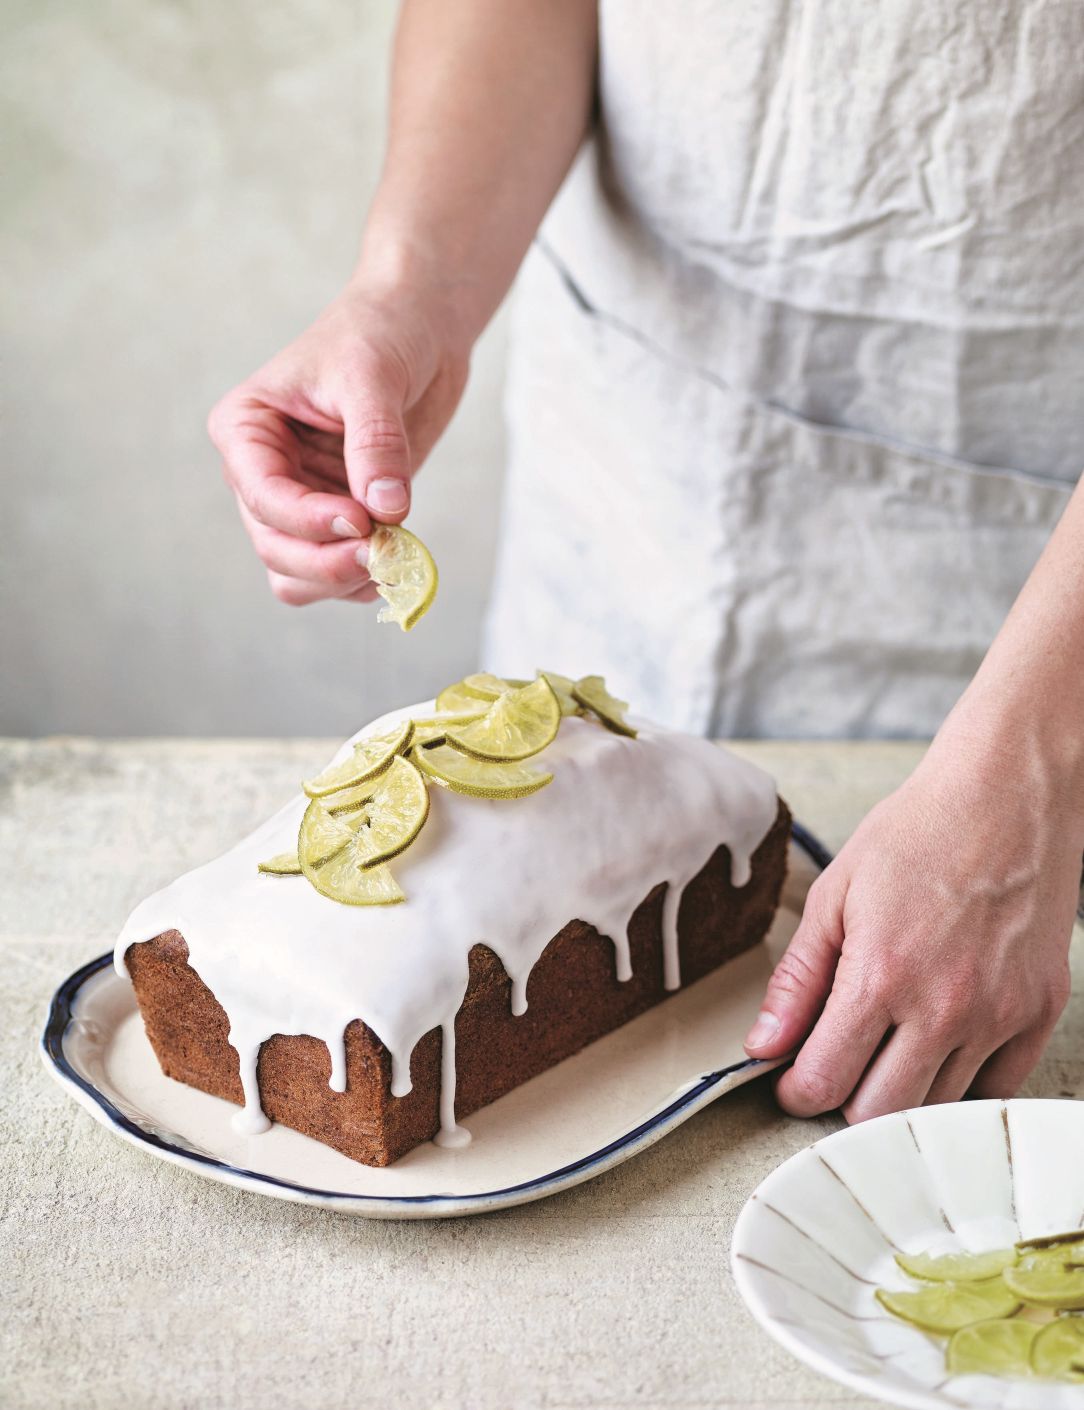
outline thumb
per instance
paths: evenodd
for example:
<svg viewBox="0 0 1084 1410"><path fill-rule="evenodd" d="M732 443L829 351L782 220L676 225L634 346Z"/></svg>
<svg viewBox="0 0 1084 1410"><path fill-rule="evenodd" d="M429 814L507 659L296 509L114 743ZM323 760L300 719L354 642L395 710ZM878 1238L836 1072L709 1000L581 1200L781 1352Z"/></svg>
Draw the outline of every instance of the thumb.
<svg viewBox="0 0 1084 1410"><path fill-rule="evenodd" d="M366 507L373 520L398 524L406 515L410 506L411 457L403 416L403 396L397 389L379 379L368 379L364 395L351 400L343 408L344 434L344 459L351 495Z"/></svg>
<svg viewBox="0 0 1084 1410"><path fill-rule="evenodd" d="M801 922L786 951L773 971L757 1019L745 1040L745 1049L754 1057L778 1057L798 1047L813 1027L830 993L843 941L843 900L845 888L834 884L831 866L808 892Z"/></svg>

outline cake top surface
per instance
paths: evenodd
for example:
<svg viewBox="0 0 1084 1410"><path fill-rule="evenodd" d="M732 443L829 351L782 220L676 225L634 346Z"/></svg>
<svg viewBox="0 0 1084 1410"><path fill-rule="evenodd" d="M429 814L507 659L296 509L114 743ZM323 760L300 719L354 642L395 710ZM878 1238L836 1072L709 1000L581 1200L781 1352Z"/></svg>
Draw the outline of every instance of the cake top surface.
<svg viewBox="0 0 1084 1410"><path fill-rule="evenodd" d="M519 800L473 798L433 786L427 826L394 866L408 900L393 906L349 907L323 896L301 876L270 876L257 871L258 862L294 846L308 799L300 794L221 857L182 876L135 907L116 944L116 961L122 970L127 947L174 928L185 937L192 966L226 1009L248 1099L258 1117L255 1065L260 1043L275 1033L312 1035L326 1041L332 1056L332 1088L345 1086L344 1030L360 1017L392 1053L394 1095L410 1090L409 1055L422 1035L441 1025L447 1035L467 988L469 950L481 942L497 953L513 983L513 1012L523 1012L529 973L549 940L574 918L591 924L616 944L618 979L628 976L627 924L637 905L657 883L666 882L672 898L670 972L676 964L676 910L681 891L722 842L730 846L734 884L748 880L751 855L773 824L778 805L774 782L765 772L711 742L637 721L638 737L626 738L585 719L569 718L538 760L554 773L552 784ZM346 742L332 762L347 757L354 741L434 708L431 702L384 716Z"/></svg>

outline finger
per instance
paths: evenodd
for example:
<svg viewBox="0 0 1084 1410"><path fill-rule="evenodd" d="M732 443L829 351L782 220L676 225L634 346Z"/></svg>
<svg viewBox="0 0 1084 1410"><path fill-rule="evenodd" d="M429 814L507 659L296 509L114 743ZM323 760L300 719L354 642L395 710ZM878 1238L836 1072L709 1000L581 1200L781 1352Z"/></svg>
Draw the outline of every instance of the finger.
<svg viewBox="0 0 1084 1410"><path fill-rule="evenodd" d="M948 1055L933 1081L925 1100L926 1105L955 1102L961 1100L969 1090L977 1073L990 1054L989 1048L972 1046L960 1047Z"/></svg>
<svg viewBox="0 0 1084 1410"><path fill-rule="evenodd" d="M368 537L372 526L363 506L348 495L314 491L302 483L298 441L287 420L274 409L248 400L234 403L227 400L212 412L208 425L211 437L222 455L226 477L254 518L264 525L313 542L327 542L346 537Z"/></svg>
<svg viewBox="0 0 1084 1410"><path fill-rule="evenodd" d="M375 585L370 583L357 591L345 595L338 600L349 602L353 602L370 603L378 599L379 594Z"/></svg>
<svg viewBox="0 0 1084 1410"><path fill-rule="evenodd" d="M776 1082L776 1097L783 1109L793 1115L807 1117L836 1109L844 1104L858 1085L891 1026L891 1016L885 1008L854 988L837 985L830 994L822 1014L791 1065Z"/></svg>
<svg viewBox="0 0 1084 1410"><path fill-rule="evenodd" d="M745 1041L745 1048L751 1055L764 1057L779 1056L795 1048L810 1032L829 995L843 942L842 889L832 884L830 868L812 887L807 897L801 922L771 977L757 1018Z"/></svg>
<svg viewBox="0 0 1084 1410"><path fill-rule="evenodd" d="M354 497L365 505L371 517L382 522L399 523L410 508L411 455L403 417L405 389L385 373L367 377L363 393L343 407L344 433L343 450L349 486Z"/></svg>
<svg viewBox="0 0 1084 1410"><path fill-rule="evenodd" d="M1010 1097L1015 1094L1041 1058L1053 1026L1050 1024L1018 1035L1004 1044L982 1065L969 1089L969 1094L975 1097Z"/></svg>
<svg viewBox="0 0 1084 1410"><path fill-rule="evenodd" d="M841 1108L848 1123L853 1124L882 1115L923 1105L947 1057L943 1046L931 1047L929 1036L917 1024L906 1024L895 1030L858 1082L853 1093Z"/></svg>
<svg viewBox="0 0 1084 1410"><path fill-rule="evenodd" d="M266 567L282 576L304 580L323 586L337 595L356 590L370 581L367 567L368 541L353 539L324 544L316 544L270 529L256 521L244 505L240 503L239 511L259 556Z"/></svg>
<svg viewBox="0 0 1084 1410"><path fill-rule="evenodd" d="M333 589L323 584L319 584L277 573L273 570L268 570L268 580L272 593L278 601L287 605L298 607L333 598L337 595Z"/></svg>

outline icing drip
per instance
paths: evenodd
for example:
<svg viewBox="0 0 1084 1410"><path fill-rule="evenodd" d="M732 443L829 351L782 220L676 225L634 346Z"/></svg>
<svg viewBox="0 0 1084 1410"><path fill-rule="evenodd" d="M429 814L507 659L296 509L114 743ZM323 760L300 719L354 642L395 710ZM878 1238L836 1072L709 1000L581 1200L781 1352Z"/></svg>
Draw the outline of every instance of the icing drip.
<svg viewBox="0 0 1084 1410"><path fill-rule="evenodd" d="M455 1122L455 1018L468 984L470 949L487 942L511 978L513 1014L526 1012L529 975L547 943L572 919L581 919L612 940L617 979L631 978L628 927L632 913L655 884L666 883L663 917L664 980L668 990L680 986L677 918L682 891L722 842L730 847L734 885L749 881L752 854L774 821L778 804L774 784L764 772L709 742L639 722L639 738L623 738L580 718L569 718L538 761L555 772L550 786L517 801L468 798L434 786L427 827L392 867L408 898L401 906L361 908L341 905L320 895L302 878L258 875L257 861L293 847L306 800L300 795L225 855L177 880L136 907L117 942L116 963L122 973L127 947L176 927L187 941L190 964L215 995L231 1022L230 1042L238 1051L245 1102L237 1127L251 1133L266 1126L259 1099L257 1068L260 1045L274 1034L312 1034L329 1045L332 1091L346 1090L345 1029L356 1018L367 1024L390 1052L393 1097L411 1091L410 1056L418 1040L437 1026L442 1029L441 1137L447 1145L470 1138ZM433 712L428 703L377 720L364 733L385 731L407 716Z"/></svg>
<svg viewBox="0 0 1084 1410"><path fill-rule="evenodd" d="M678 926L678 917L684 882L679 886L671 881L664 896L661 921L663 957L664 988L668 991L673 991L679 988L681 983Z"/></svg>
<svg viewBox="0 0 1084 1410"><path fill-rule="evenodd" d="M440 1104L440 1129L435 1138L436 1144L448 1148L462 1148L470 1143L471 1135L464 1127L457 1125L455 1117L456 1069L455 1060L455 1030L453 1017L442 1023L442 1058Z"/></svg>

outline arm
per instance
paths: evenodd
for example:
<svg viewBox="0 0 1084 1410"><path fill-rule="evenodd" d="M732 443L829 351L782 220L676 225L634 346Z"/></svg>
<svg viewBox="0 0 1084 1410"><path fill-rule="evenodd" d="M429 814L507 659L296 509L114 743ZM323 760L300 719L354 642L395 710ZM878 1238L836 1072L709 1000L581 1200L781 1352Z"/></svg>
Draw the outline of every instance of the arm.
<svg viewBox="0 0 1084 1410"><path fill-rule="evenodd" d="M400 522L409 510L411 477L445 428L465 386L471 347L503 297L588 128L594 88L597 13L590 0L405 0L395 47L388 150L355 271L344 290L306 333L219 402L208 424L247 529L279 599L297 605L327 597L367 600L374 595L364 567L372 521Z"/></svg>
<svg viewBox="0 0 1084 1410"><path fill-rule="evenodd" d="M799 1116L841 1107L852 1122L929 1101L956 1101L965 1095L1004 1096L1014 1092L1038 1060L1069 993L1068 948L1084 853L1084 487L1081 483L974 679L946 720L920 766L898 791L872 811L811 891L801 925L770 981L761 1016L746 1042L750 1053L768 1058L801 1048L776 1088L783 1107Z"/></svg>

